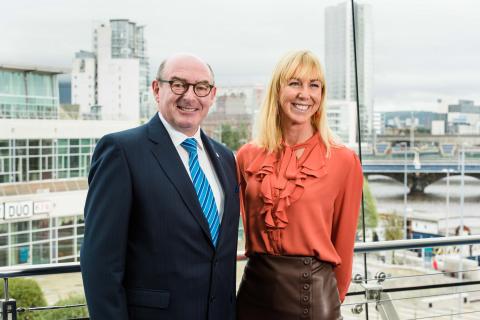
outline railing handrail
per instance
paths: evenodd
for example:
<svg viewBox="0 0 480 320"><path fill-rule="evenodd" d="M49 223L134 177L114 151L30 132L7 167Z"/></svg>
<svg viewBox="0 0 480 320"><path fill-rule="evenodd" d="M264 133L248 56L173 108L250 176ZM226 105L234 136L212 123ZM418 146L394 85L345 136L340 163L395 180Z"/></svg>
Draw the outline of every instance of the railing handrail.
<svg viewBox="0 0 480 320"><path fill-rule="evenodd" d="M423 248L447 246L463 245L476 244L480 243L480 235L470 235L466 236L437 237L418 239L384 241L372 242L359 242L355 243L354 253L366 253L380 251L385 251L401 249L408 249Z"/></svg>
<svg viewBox="0 0 480 320"><path fill-rule="evenodd" d="M470 235L468 236L455 236L417 239L401 240L383 241L363 243L357 242L354 249L354 253L366 253L380 251L434 247L475 244L480 243L480 235ZM57 274L70 273L76 273L81 271L79 262L70 262L72 263L50 264L28 265L26 266L22 265L10 267L0 267L0 278L9 278ZM244 251L238 251L237 256L241 260L244 255Z"/></svg>
<svg viewBox="0 0 480 320"><path fill-rule="evenodd" d="M9 267L0 267L0 278L13 278L18 277L37 276L57 274L72 273L76 273L81 271L80 267L80 263L76 262L68 262L70 263L49 264L27 265L21 265Z"/></svg>

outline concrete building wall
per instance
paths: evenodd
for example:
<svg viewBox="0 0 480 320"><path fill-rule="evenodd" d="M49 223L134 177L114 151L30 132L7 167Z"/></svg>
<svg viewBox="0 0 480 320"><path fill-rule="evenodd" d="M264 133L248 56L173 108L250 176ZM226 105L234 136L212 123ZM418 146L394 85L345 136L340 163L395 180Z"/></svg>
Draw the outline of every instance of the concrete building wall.
<svg viewBox="0 0 480 320"><path fill-rule="evenodd" d="M139 120L139 105L140 101L139 94L139 59L106 59L104 60L99 60L98 67L98 103L101 107L102 119Z"/></svg>
<svg viewBox="0 0 480 320"><path fill-rule="evenodd" d="M79 57L74 60L72 67L71 83L72 93L72 104L76 104L79 105L79 112L85 114L90 113L92 106L96 105L96 60L94 56L92 57Z"/></svg>

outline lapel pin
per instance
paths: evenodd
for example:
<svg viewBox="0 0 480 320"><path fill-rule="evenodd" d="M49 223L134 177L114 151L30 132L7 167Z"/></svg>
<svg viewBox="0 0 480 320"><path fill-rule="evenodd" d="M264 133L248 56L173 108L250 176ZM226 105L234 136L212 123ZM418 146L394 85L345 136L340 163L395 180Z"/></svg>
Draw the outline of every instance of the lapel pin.
<svg viewBox="0 0 480 320"><path fill-rule="evenodd" d="M216 154L217 158L220 158L219 154L217 152Z"/></svg>

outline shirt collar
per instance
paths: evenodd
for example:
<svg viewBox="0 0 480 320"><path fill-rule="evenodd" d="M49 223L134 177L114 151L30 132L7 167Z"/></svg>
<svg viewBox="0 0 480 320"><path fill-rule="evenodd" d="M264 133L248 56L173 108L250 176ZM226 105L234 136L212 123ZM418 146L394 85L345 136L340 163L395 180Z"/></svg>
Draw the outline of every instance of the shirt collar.
<svg viewBox="0 0 480 320"><path fill-rule="evenodd" d="M195 134L191 137L188 136L181 132L177 130L165 119L161 113L162 112L158 112L158 115L161 121L168 133L175 147L179 146L185 139L190 138L195 138L195 139L200 150L204 150L203 142L200 135L200 128L197 130Z"/></svg>

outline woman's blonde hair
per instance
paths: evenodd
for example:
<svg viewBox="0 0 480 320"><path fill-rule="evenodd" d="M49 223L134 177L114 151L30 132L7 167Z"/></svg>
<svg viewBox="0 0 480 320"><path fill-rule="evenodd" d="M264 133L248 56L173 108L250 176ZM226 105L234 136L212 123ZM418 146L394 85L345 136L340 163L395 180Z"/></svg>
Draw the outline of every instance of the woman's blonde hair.
<svg viewBox="0 0 480 320"><path fill-rule="evenodd" d="M336 139L328 126L326 114L326 88L324 72L318 59L309 51L303 50L301 51L296 51L286 54L278 63L273 73L272 78L267 88L267 92L262 105L258 136L256 141L259 146L263 147L271 152L279 151L281 147L282 133L280 120L279 93L281 88L286 85L289 80L293 78L304 79L302 78L317 79L322 83L322 94L320 106L316 113L312 116L311 121L312 125L320 136L327 150L329 156L331 147L337 145Z"/></svg>

